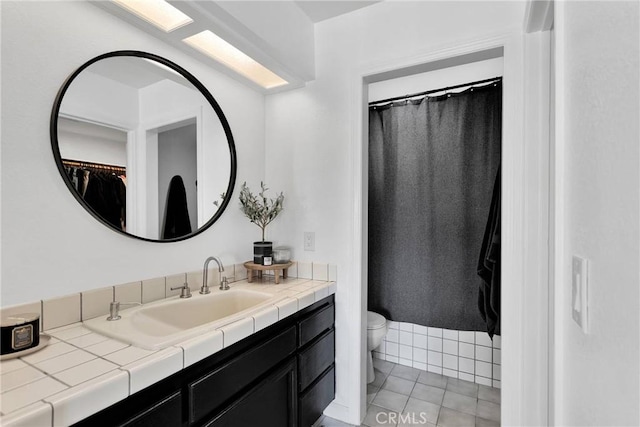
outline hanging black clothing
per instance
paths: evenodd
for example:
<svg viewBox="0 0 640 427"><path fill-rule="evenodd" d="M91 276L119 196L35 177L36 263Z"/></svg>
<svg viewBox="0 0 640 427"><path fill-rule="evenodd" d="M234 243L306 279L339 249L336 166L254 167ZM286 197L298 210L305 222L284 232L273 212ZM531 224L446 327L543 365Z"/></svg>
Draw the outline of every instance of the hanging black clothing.
<svg viewBox="0 0 640 427"><path fill-rule="evenodd" d="M126 204L126 190L123 181L112 173L100 172L91 171L84 198L85 202L104 220L118 229L123 229L124 219Z"/></svg>
<svg viewBox="0 0 640 427"><path fill-rule="evenodd" d="M500 217L501 197L501 188L500 169L499 167L494 185L489 217L486 226L478 264L478 274L483 280L479 288L478 305L481 315L486 324L488 333L491 338L495 334L500 335L500 271L501 261L500 238L501 221Z"/></svg>
<svg viewBox="0 0 640 427"><path fill-rule="evenodd" d="M184 236L192 232L188 210L185 187L181 176L177 175L171 179L168 192L165 213L164 229L162 239L168 239L175 238Z"/></svg>

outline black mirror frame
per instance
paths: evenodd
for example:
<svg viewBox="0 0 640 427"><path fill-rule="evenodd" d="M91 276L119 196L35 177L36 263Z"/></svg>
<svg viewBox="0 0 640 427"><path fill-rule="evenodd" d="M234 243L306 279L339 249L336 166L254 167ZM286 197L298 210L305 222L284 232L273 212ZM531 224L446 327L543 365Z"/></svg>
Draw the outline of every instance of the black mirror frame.
<svg viewBox="0 0 640 427"><path fill-rule="evenodd" d="M141 51L129 50L121 50L100 55L86 62L75 71L67 78L56 96L51 114L50 127L50 136L53 155L60 174L71 193L81 205L95 218L101 223L110 229L128 237L155 243L168 243L180 241L193 237L205 231L218 220L230 202L235 185L237 169L237 158L234 140L229 124L220 106L203 84L185 69L173 62L157 55ZM84 200L74 187L65 170L60 153L58 138L58 117L62 100L70 85L81 72L94 63L102 59L122 56L133 56L155 61L170 68L179 73L198 89L215 111L223 127L229 145L231 165L229 181L225 196L213 217L197 230L187 235L170 239L155 240L135 235L119 229L110 224L89 205Z"/></svg>

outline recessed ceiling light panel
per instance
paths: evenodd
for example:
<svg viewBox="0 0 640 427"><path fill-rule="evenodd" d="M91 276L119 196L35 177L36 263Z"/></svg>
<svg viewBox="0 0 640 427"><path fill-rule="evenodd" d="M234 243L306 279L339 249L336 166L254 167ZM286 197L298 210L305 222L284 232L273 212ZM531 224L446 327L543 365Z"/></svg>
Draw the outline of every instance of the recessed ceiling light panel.
<svg viewBox="0 0 640 427"><path fill-rule="evenodd" d="M115 3L126 10L154 25L166 32L170 32L185 25L192 23L194 21L190 17L164 0L111 0Z"/></svg>
<svg viewBox="0 0 640 427"><path fill-rule="evenodd" d="M289 83L244 53L209 30L207 30L184 39L183 41L192 47L220 62L266 89L270 89L287 84Z"/></svg>

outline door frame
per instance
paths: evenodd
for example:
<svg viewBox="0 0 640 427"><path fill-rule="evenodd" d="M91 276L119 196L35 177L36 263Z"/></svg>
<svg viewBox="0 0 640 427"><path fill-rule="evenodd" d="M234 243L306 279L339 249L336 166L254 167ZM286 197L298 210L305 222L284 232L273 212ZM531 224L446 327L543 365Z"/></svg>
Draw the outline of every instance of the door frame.
<svg viewBox="0 0 640 427"><path fill-rule="evenodd" d="M548 110L549 104L548 33L525 34L521 31L497 34L427 50L411 57L396 59L392 62L363 64L352 72L350 90L350 119L353 144L350 148L351 180L348 184L351 192L352 231L349 260L353 273L340 292L344 304L348 307L345 327L350 346L343 371L347 377L348 389L341 392L346 400L335 402L325 411L328 415L359 424L366 412L366 341L367 281L367 190L368 114L367 85L376 79L406 70L467 55L475 55L502 48L504 63L503 86L502 215L502 283L514 284L502 287L502 331L502 422L506 425L548 425L549 367L549 269L549 159Z"/></svg>

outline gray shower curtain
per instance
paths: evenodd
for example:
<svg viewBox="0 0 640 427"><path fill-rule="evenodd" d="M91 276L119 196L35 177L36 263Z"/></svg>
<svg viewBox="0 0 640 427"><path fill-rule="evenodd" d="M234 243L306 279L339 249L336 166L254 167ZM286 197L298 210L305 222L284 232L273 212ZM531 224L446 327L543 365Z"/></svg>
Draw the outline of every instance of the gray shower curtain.
<svg viewBox="0 0 640 427"><path fill-rule="evenodd" d="M500 162L501 132L501 82L449 96L432 97L380 107L371 107L369 111L368 302L369 310L378 312L392 320L450 329L486 331L487 327L478 310L478 291L481 281L477 269L485 228L490 210L493 186Z"/></svg>

